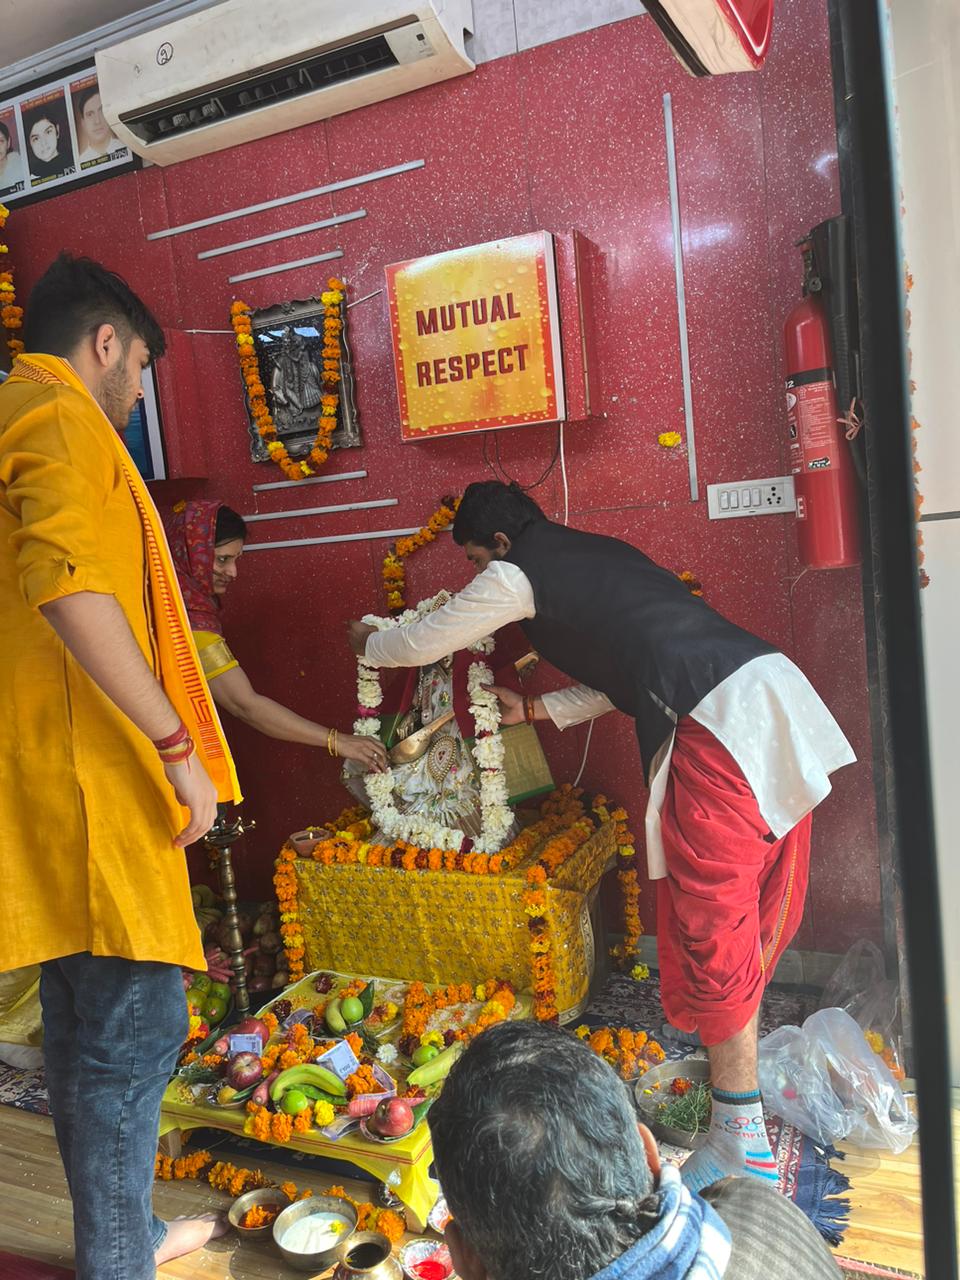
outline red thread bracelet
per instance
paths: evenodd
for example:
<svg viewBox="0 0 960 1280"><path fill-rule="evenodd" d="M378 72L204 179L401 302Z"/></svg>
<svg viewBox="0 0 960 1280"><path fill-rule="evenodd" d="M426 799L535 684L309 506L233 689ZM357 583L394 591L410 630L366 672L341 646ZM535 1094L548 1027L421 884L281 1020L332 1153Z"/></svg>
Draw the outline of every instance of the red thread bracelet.
<svg viewBox="0 0 960 1280"><path fill-rule="evenodd" d="M190 736L189 730L183 721L181 721L176 731L167 737L157 740L152 740L154 747L160 752L172 749L189 740Z"/></svg>
<svg viewBox="0 0 960 1280"><path fill-rule="evenodd" d="M195 752L195 745L190 737L177 747L158 753L162 763L167 764L175 764L180 763L188 759Z"/></svg>

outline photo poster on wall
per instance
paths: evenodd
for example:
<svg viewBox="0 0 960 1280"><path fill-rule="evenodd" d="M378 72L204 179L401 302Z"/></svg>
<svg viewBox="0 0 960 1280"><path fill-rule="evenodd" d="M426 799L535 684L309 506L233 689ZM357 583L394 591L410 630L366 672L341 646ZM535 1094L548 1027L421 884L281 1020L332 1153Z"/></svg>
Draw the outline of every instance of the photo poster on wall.
<svg viewBox="0 0 960 1280"><path fill-rule="evenodd" d="M564 420L565 401L554 239L549 232L537 231L386 266L386 282L403 442Z"/></svg>
<svg viewBox="0 0 960 1280"><path fill-rule="evenodd" d="M39 85L33 85L0 102L0 200L5 204L28 203L140 166L140 160L116 136L104 118L97 77L91 64Z"/></svg>

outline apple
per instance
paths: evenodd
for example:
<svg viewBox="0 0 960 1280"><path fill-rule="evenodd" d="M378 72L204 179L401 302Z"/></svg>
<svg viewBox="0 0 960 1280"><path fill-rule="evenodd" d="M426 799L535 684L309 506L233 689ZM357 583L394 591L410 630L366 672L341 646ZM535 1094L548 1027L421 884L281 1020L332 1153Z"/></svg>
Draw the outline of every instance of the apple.
<svg viewBox="0 0 960 1280"><path fill-rule="evenodd" d="M405 1099L392 1097L381 1102L368 1122L375 1132L386 1137L400 1137L410 1132L414 1126L413 1109Z"/></svg>
<svg viewBox="0 0 960 1280"><path fill-rule="evenodd" d="M438 1055L439 1051L435 1045L428 1044L419 1046L412 1054L412 1061L415 1066L420 1066L425 1064Z"/></svg>
<svg viewBox="0 0 960 1280"><path fill-rule="evenodd" d="M258 1035L264 1047L267 1043L271 1035L266 1025L261 1019L252 1016L248 1016L235 1026L230 1028L230 1035Z"/></svg>
<svg viewBox="0 0 960 1280"><path fill-rule="evenodd" d="M258 1083L263 1075L262 1063L259 1055L248 1052L241 1052L228 1061L226 1075L228 1083L238 1091L246 1089Z"/></svg>

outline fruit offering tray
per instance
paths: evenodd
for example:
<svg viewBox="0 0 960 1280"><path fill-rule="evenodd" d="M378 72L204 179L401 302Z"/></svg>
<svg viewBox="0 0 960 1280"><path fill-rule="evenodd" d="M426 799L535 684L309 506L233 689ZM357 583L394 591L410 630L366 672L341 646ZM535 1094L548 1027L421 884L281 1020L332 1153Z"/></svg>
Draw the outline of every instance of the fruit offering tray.
<svg viewBox="0 0 960 1280"><path fill-rule="evenodd" d="M317 1017L321 1009L327 1034L342 1034L350 1026L342 1016L342 996L360 982L372 984L371 1012L362 1021L362 1030L371 1032L378 1042L396 1046L401 1036L404 1002L413 983L404 980L353 975L327 970L319 970L308 975L269 1001L259 1013L276 1012L278 1004L285 1013L287 1001L294 1016L305 1011ZM484 1004L484 998L474 989L472 999L464 1002L453 1002L431 1013L422 1032L437 1032L449 1043L457 1031L474 1023ZM518 993L509 1017L522 1019L531 1016L531 997ZM430 993L444 990L443 985L416 983L417 987ZM339 1012L344 1025L329 1020Z"/></svg>
<svg viewBox="0 0 960 1280"><path fill-rule="evenodd" d="M323 971L311 973L270 1000L257 1014L232 1025L230 1016L218 1027L218 1040L187 1056L168 1087L163 1106L161 1133L206 1126L224 1129L263 1142L346 1161L390 1185L421 1223L437 1192L428 1173L432 1152L426 1116L449 1070L471 1037L493 1021L531 1017L532 1001L501 981L443 986Z"/></svg>

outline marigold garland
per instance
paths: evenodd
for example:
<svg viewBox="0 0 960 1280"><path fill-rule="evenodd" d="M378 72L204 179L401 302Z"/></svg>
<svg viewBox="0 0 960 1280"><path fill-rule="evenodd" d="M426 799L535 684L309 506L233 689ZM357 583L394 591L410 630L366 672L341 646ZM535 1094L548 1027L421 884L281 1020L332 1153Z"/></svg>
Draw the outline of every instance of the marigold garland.
<svg viewBox="0 0 960 1280"><path fill-rule="evenodd" d="M266 390L261 379L252 328L252 308L240 299L231 305L231 323L235 334L239 360L252 416L258 432L265 443L271 458L290 480L300 480L315 474L327 463L336 426L340 394L339 386L342 351L340 336L343 330L342 309L346 286L339 279L331 278L320 299L323 305L322 392L317 434L307 459L293 460L278 435L266 398Z"/></svg>
<svg viewBox="0 0 960 1280"><path fill-rule="evenodd" d="M627 813L622 807L609 811L606 796L597 796L594 801L594 811L602 821L612 820L616 825L616 840L618 848L617 876L620 887L624 916L624 934L622 942L610 949L610 955L620 970L630 970L633 977L633 969L644 969L637 962L639 939L643 931L640 913L639 861L633 834L629 829Z"/></svg>
<svg viewBox="0 0 960 1280"><path fill-rule="evenodd" d="M226 1162L215 1162L209 1150L202 1150L191 1155L174 1159L158 1152L155 1161L155 1179L165 1181L182 1180L205 1177L211 1187L236 1198L246 1191L266 1187L277 1187L291 1202L314 1196L313 1189L299 1190L291 1180L275 1184L260 1170L245 1169ZM368 1202L360 1202L349 1195L343 1186L333 1185L320 1194L347 1200L357 1212L357 1225L359 1230L377 1230L393 1244L398 1243L408 1228L403 1212L378 1207Z"/></svg>
<svg viewBox="0 0 960 1280"><path fill-rule="evenodd" d="M304 976L304 940L299 908L297 880L293 865L297 855L293 846L288 841L281 850L275 863L274 885L280 912L280 932L287 957L289 977L292 984Z"/></svg>
<svg viewBox="0 0 960 1280"><path fill-rule="evenodd" d="M409 871L460 871L476 875L497 875L520 866L537 852L536 862L528 869L522 899L529 926L535 1016L542 1021L557 1020L551 933L546 915L544 886L596 831L596 821L584 811L583 792L566 783L541 804L541 819L520 832L499 854L421 849L400 840L393 846L372 845L363 838L370 832L364 809L346 809L330 827L331 835L317 842L310 855L325 866L358 864ZM605 797L597 796L592 806L597 821L615 820L619 847L618 876L624 902L625 930L623 943L615 951L622 968L633 964L642 927L640 918L638 860L624 809L608 812ZM277 860L274 880L281 912L281 932L286 947L291 982L303 976L304 942L294 867L297 851L287 842Z"/></svg>
<svg viewBox="0 0 960 1280"><path fill-rule="evenodd" d="M405 593L406 589L405 567L404 562L413 552L435 540L438 534L452 523L461 501L459 497L446 496L441 500L441 504L418 533L402 537L390 549L384 559L382 569L382 577L389 613L401 613L406 607Z"/></svg>
<svg viewBox="0 0 960 1280"><path fill-rule="evenodd" d="M12 333L22 327L23 308L17 306L13 274L10 270L0 271L0 323ZM24 344L19 338L11 337L6 341L13 361L24 349ZM1 233L9 216L8 208L0 202L0 231ZM0 239L0 258L6 255L10 252L7 244Z"/></svg>
<svg viewBox="0 0 960 1280"><path fill-rule="evenodd" d="M534 864L527 871L522 900L528 923L535 1019L544 1022L557 1022L559 1017L556 1001L556 977L554 963L552 930L547 916L545 887L549 878L555 876L560 867L589 839L596 829L592 820L584 815L579 817L570 827L549 839ZM583 815L580 790L570 789L567 793Z"/></svg>

